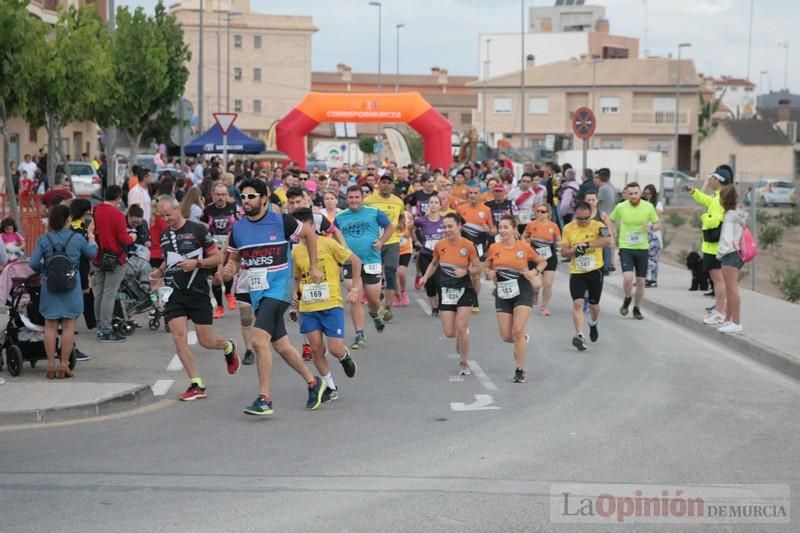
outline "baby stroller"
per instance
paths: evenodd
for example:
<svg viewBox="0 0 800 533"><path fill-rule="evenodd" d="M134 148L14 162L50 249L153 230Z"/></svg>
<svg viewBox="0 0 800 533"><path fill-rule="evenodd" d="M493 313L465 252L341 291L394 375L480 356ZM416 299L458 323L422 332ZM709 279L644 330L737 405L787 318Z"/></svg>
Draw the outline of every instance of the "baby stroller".
<svg viewBox="0 0 800 533"><path fill-rule="evenodd" d="M9 319L3 334L3 338L0 350L5 353L5 362L11 375L16 376L20 375L24 361L29 362L31 368L35 368L38 361L47 359L44 343L44 318L39 312L40 290L40 275L35 273L22 277L13 277L14 272L7 272L11 270L11 266L2 273L11 280L10 291L8 295L9 309ZM32 272L26 263L15 263L13 270ZM74 346L69 359L69 368L74 370L76 363L76 354ZM58 338L56 352L60 355L60 340ZM3 365L3 358L0 356L0 370Z"/></svg>
<svg viewBox="0 0 800 533"><path fill-rule="evenodd" d="M132 318L136 315L149 311L149 328L154 331L159 329L161 325L162 314L158 302L157 295L151 293L149 278L151 268L148 259L141 256L138 252L129 256L125 268L125 274L117 296L112 324L113 329L122 335L129 336L133 334L139 326Z"/></svg>

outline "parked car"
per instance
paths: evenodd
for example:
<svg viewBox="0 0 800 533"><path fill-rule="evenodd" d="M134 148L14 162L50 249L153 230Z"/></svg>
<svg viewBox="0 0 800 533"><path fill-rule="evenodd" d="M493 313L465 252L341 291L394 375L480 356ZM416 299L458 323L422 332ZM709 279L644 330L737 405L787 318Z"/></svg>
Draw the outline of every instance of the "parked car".
<svg viewBox="0 0 800 533"><path fill-rule="evenodd" d="M793 182L786 180L768 179L759 181L756 185L754 189L756 200L760 206L775 205L785 205L798 206L798 197L796 189Z"/></svg>
<svg viewBox="0 0 800 533"><path fill-rule="evenodd" d="M69 170L72 182L72 186L73 192L76 196L83 197L101 196L102 182L93 165L89 162L69 162Z"/></svg>
<svg viewBox="0 0 800 533"><path fill-rule="evenodd" d="M673 191L676 185L679 188L685 185L689 184L695 180L693 176L677 170L669 170L661 172L661 177L663 177L664 185L664 192Z"/></svg>

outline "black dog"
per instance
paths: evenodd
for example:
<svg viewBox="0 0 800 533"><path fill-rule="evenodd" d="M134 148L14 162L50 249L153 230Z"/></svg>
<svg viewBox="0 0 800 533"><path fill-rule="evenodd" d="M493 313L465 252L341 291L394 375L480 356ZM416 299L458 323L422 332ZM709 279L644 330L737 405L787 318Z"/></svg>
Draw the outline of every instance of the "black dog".
<svg viewBox="0 0 800 533"><path fill-rule="evenodd" d="M693 251L688 254L686 261L686 266L692 273L692 279L690 291L696 291L698 290L707 291L709 288L710 279L707 272L704 272L702 256L696 252Z"/></svg>

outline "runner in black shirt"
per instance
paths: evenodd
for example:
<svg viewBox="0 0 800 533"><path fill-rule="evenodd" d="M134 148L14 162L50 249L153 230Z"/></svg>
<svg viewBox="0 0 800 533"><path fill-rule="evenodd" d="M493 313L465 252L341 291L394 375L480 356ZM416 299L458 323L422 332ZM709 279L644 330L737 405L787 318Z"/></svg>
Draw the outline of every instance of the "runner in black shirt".
<svg viewBox="0 0 800 533"><path fill-rule="evenodd" d="M223 350L229 375L237 373L240 365L235 343L230 339L226 340L215 335L212 326L212 311L207 278L222 261L222 257L210 233L202 224L186 220L181 214L177 200L170 196L161 196L157 204L158 213L166 220L168 227L160 236L160 244L165 260L161 267L153 270L150 276L153 287L163 284L159 291L160 298L167 301L164 305L164 315L171 332L180 360L191 380L190 387L178 397L184 401L206 398L206 387L198 371L194 357L188 344L188 320L194 322L199 344L205 348Z"/></svg>
<svg viewBox="0 0 800 533"><path fill-rule="evenodd" d="M210 231L214 240L224 256L227 246L228 236L235 222L239 217L237 204L228 201L229 197L227 186L220 182L215 185L212 190L212 196L213 202L206 207L200 220ZM221 318L224 314L222 287L223 283L222 274L222 267L223 261L214 274L212 285L212 292L216 301L216 307L213 315L214 319ZM232 289L232 281L228 281L224 283L228 309L233 310L237 309L237 304Z"/></svg>
<svg viewBox="0 0 800 533"><path fill-rule="evenodd" d="M492 187L493 200L484 203L491 211L495 226L498 227L499 223L503 216L509 215L512 216L516 216L515 204L507 199L505 189L501 184L497 184Z"/></svg>
<svg viewBox="0 0 800 533"><path fill-rule="evenodd" d="M434 178L431 174L427 173L422 176L423 189L417 191L406 197L406 203L415 208L414 212L415 216L422 216L426 215L428 202L430 198L437 195L437 193L434 188Z"/></svg>

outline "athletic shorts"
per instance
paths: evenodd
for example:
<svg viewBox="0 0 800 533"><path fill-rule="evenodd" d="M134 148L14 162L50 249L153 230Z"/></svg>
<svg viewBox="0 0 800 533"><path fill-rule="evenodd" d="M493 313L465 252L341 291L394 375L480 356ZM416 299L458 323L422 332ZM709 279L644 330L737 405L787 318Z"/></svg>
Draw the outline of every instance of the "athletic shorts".
<svg viewBox="0 0 800 533"><path fill-rule="evenodd" d="M174 290L170 296L164 308L164 314L165 320L168 324L173 318L186 317L197 325L211 325L213 322L213 312L211 302L209 295L189 290Z"/></svg>
<svg viewBox="0 0 800 533"><path fill-rule="evenodd" d="M410 263L412 255L412 254L408 253L410 254L401 254L399 258L399 265L404 267L408 267Z"/></svg>
<svg viewBox="0 0 800 533"><path fill-rule="evenodd" d="M387 268L392 268L396 269L399 265L399 242L393 244L383 245L381 252L381 260L385 270Z"/></svg>
<svg viewBox="0 0 800 533"><path fill-rule="evenodd" d="M603 286L603 276L602 269L598 269L590 272L579 274L572 273L570 276L570 293L573 300L583 300L588 290L589 303L593 305L599 304Z"/></svg>
<svg viewBox="0 0 800 533"><path fill-rule="evenodd" d="M558 258L557 256L554 252L547 260L547 265L545 269L545 271L556 271L558 266Z"/></svg>
<svg viewBox="0 0 800 533"><path fill-rule="evenodd" d="M345 331L345 317L343 308L339 307L335 307L329 309L311 312L300 312L300 333L304 334L317 331L321 331L327 338L343 338Z"/></svg>
<svg viewBox="0 0 800 533"><path fill-rule="evenodd" d="M234 293L234 298L239 302L250 304L251 302L247 277L240 272L234 279L234 283L233 287Z"/></svg>
<svg viewBox="0 0 800 533"><path fill-rule="evenodd" d="M721 266L724 267L732 267L737 269L741 269L743 267L744 263L741 257L738 252L734 251L724 255L720 260Z"/></svg>
<svg viewBox="0 0 800 533"><path fill-rule="evenodd" d="M381 283L382 277L380 274L366 274L363 269L363 265L362 264L361 276L362 282L366 285L373 285ZM343 278L347 280L352 280L352 264L347 264L342 265L342 270Z"/></svg>
<svg viewBox="0 0 800 533"><path fill-rule="evenodd" d="M284 315L290 304L280 300L267 297L261 299L259 303L255 321L253 325L257 328L267 332L271 338L270 342L275 342L287 335L284 319Z"/></svg>
<svg viewBox="0 0 800 533"><path fill-rule="evenodd" d="M529 281L525 278L520 278L517 280L519 287L519 294L511 298L501 298L495 294L495 308L497 313L507 313L512 314L514 309L519 306L533 307L533 296L534 294L533 287Z"/></svg>
<svg viewBox="0 0 800 533"><path fill-rule="evenodd" d="M627 249L619 249L619 255L623 273L625 272L635 271L635 276L638 278L642 278L646 277L648 262L649 250Z"/></svg>
<svg viewBox="0 0 800 533"><path fill-rule="evenodd" d="M440 303L439 308L440 311L450 311L455 312L460 307L473 307L477 302L477 296L472 286L457 289L440 287L439 290L439 299ZM445 297L444 295L446 291L455 291L453 290L463 291L463 292L455 304L444 304Z"/></svg>
<svg viewBox="0 0 800 533"><path fill-rule="evenodd" d="M721 269L722 265L719 259L715 255L703 253L703 271L707 273L712 270Z"/></svg>
<svg viewBox="0 0 800 533"><path fill-rule="evenodd" d="M151 258L150 260L150 264L153 269L161 268L159 267L164 263L164 259L162 258Z"/></svg>

